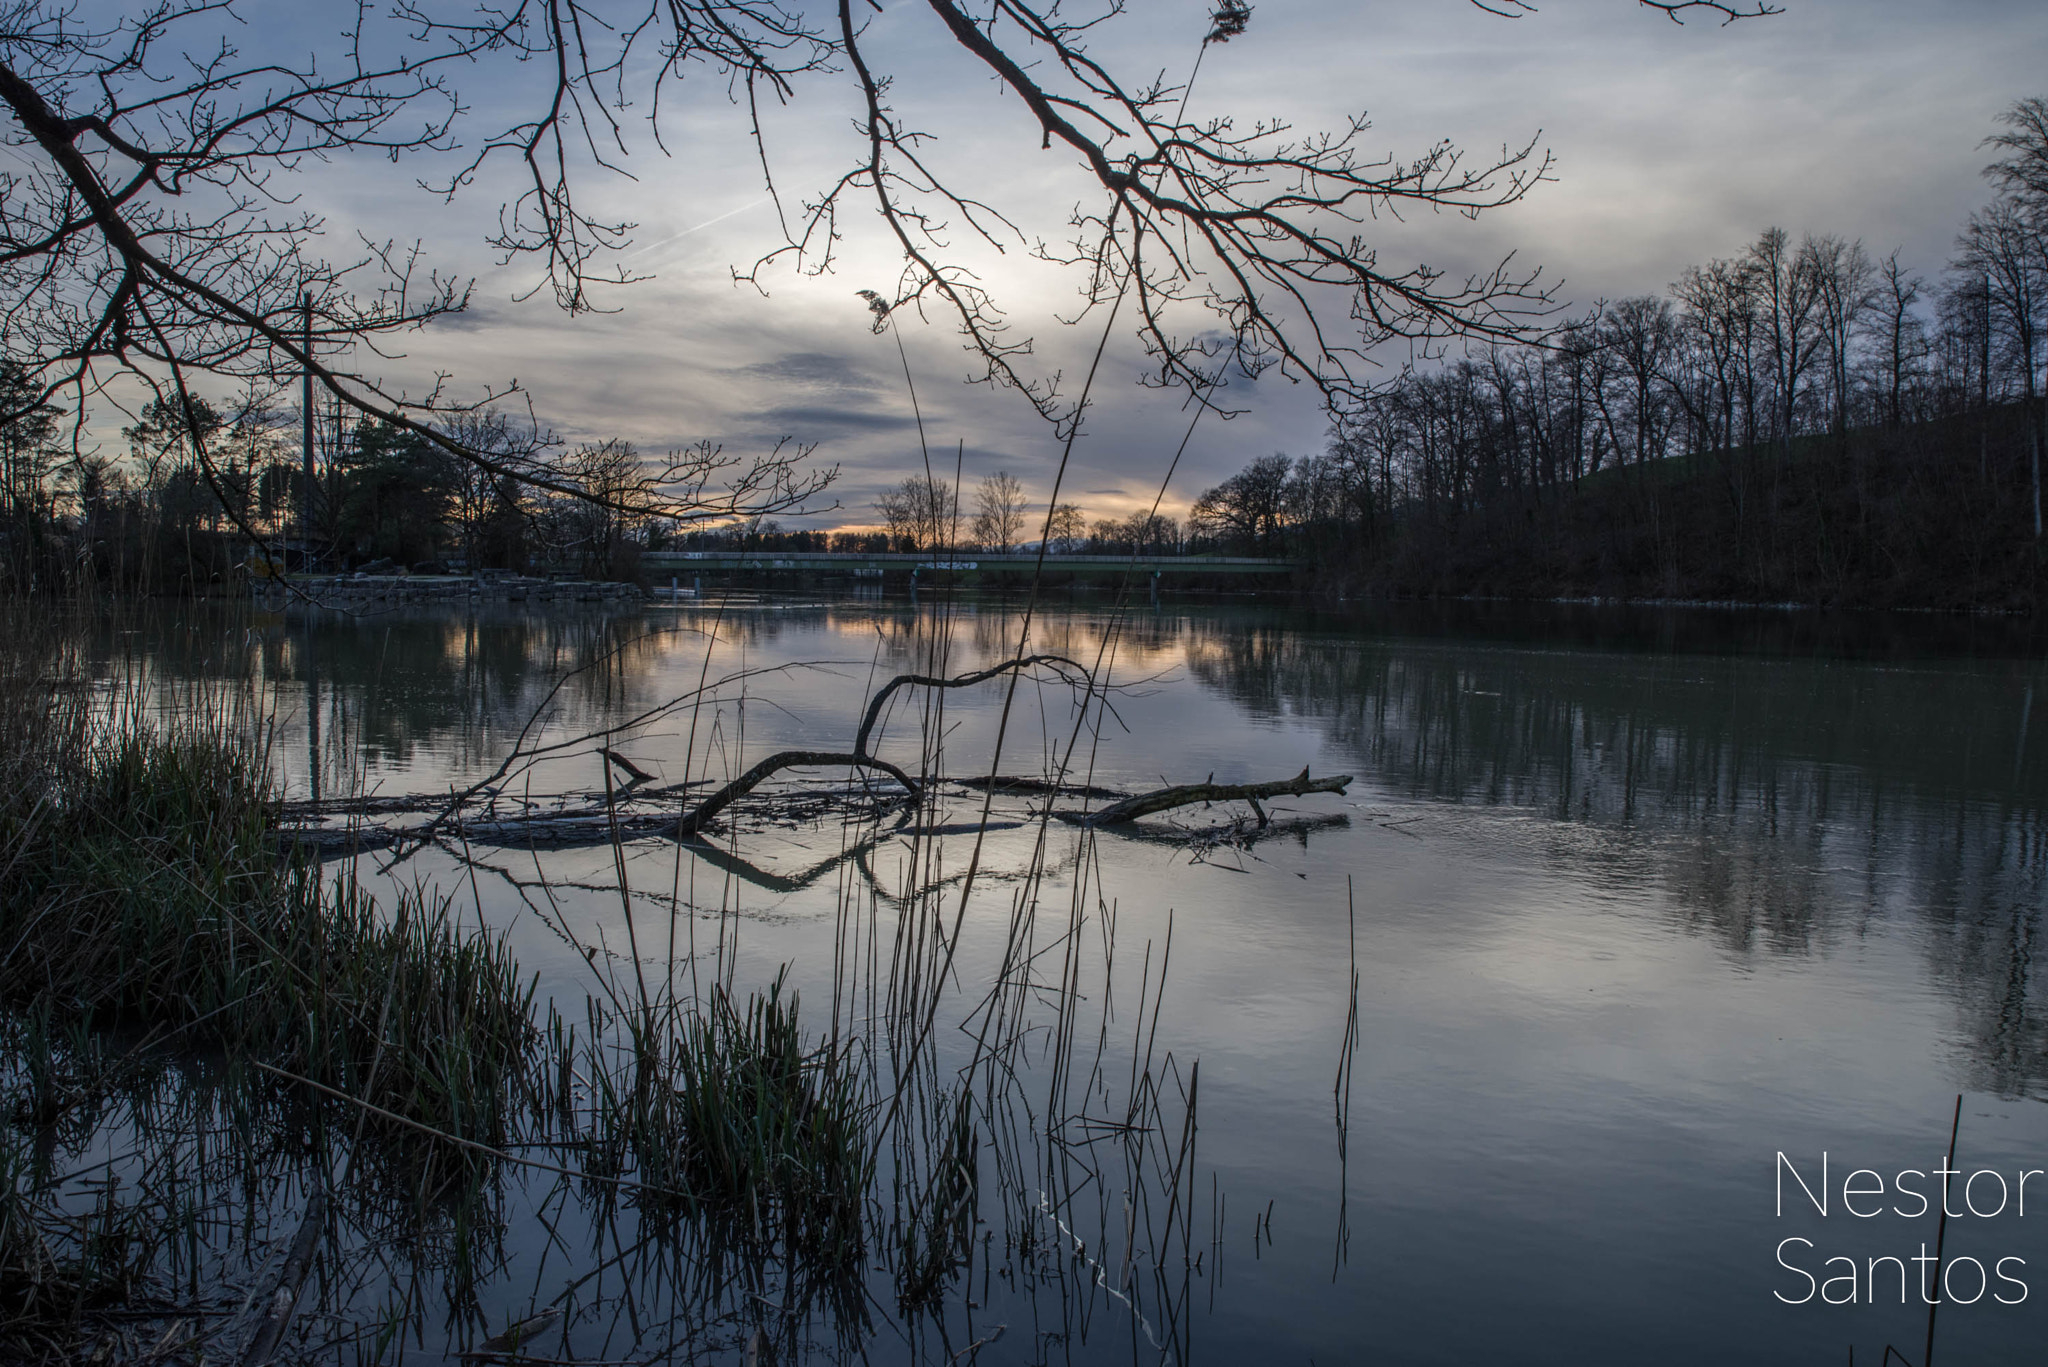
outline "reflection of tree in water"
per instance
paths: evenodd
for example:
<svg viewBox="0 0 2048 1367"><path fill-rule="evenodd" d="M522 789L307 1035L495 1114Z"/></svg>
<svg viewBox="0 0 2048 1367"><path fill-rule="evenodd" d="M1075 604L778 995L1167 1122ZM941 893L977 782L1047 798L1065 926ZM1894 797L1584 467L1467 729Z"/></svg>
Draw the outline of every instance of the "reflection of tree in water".
<svg viewBox="0 0 2048 1367"><path fill-rule="evenodd" d="M1832 660L1512 649L1444 641L1348 637L1191 621L1184 626L1190 672L1258 717L1311 717L1336 747L1357 757L1369 782L1413 800L1522 808L1562 821L1535 837L1581 869L1601 863L1603 883L1654 882L1680 925L1737 953L1811 954L1854 936L1875 920L1916 921L1937 979L1956 997L1977 1069L1971 1085L2009 1093L2048 1075L2048 1006L2031 964L2048 875L2048 721L2033 715L2048 686L2037 663L1989 661L1880 666ZM1607 834L1591 843L1572 834L1590 826Z"/></svg>
<svg viewBox="0 0 2048 1367"><path fill-rule="evenodd" d="M1014 653L1020 618L1017 605L957 603L927 613L836 603L653 614L520 609L503 605L466 609L433 608L360 615L329 613L264 617L250 630L227 618L192 632L154 631L150 647L156 667L176 677L226 679L257 675L280 689L280 711L301 712L318 696L327 740L380 767L405 768L424 747L459 767L496 761L545 703L556 726L579 733L657 705L685 673L692 678L715 630L718 650L752 659L791 653L789 642L804 637L818 644L794 650L798 656L820 652L842 660L870 655L877 679L904 671L921 661L944 658L948 668L971 669ZM1042 613L1033 624L1034 649L1093 661L1103 634L1101 622ZM1171 644L1171 634L1150 622L1126 623L1120 649L1153 653ZM222 649L222 640L250 641L248 649ZM857 697L864 680L849 674Z"/></svg>
<svg viewBox="0 0 2048 1367"><path fill-rule="evenodd" d="M1932 949L1936 976L1961 998L1964 1024L1973 1042L1971 1085L2009 1095L2048 1074L2048 1027L2032 965L2044 902L2048 902L2047 833L2040 809L1986 809L1957 814L1935 848L1934 866L1921 900L1936 928ZM1989 827L1979 839L1968 838L1974 826Z"/></svg>
<svg viewBox="0 0 2048 1367"><path fill-rule="evenodd" d="M383 765L404 765L425 745L471 763L511 742L559 680L567 679L551 701L563 721L576 726L634 699L653 652L676 648L673 624L652 624L635 616L488 612L353 617L325 613L310 621L294 617L264 638L266 676L304 686L316 683L328 708L344 707L350 740L359 754Z"/></svg>
<svg viewBox="0 0 2048 1367"><path fill-rule="evenodd" d="M260 640L262 677L286 686L317 681L326 708L345 708L350 741L376 763L402 767L424 746L469 765L503 753L544 702L559 725L582 731L654 705L665 667L702 657L715 627L719 646L757 653L792 634L874 635L874 627L834 620L848 615L822 606L770 612L659 614L566 611L494 605L464 610L434 608L361 615L326 613L272 617L252 635ZM159 644L159 662L175 672L198 672L200 661L180 658L176 639ZM210 629L205 635L213 655L226 632ZM229 664L221 677L242 677L250 665Z"/></svg>

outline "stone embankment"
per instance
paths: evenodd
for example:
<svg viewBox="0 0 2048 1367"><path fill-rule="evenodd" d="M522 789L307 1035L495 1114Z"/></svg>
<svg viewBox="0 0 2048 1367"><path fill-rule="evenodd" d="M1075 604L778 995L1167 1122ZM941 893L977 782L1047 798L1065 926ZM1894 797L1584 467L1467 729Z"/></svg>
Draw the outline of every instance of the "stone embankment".
<svg viewBox="0 0 2048 1367"><path fill-rule="evenodd" d="M487 602L594 603L613 604L641 601L646 595L637 585L516 575L422 575L404 574L293 576L287 583L272 579L252 580L252 592L260 604L282 608L302 595L316 605L343 608L414 603Z"/></svg>

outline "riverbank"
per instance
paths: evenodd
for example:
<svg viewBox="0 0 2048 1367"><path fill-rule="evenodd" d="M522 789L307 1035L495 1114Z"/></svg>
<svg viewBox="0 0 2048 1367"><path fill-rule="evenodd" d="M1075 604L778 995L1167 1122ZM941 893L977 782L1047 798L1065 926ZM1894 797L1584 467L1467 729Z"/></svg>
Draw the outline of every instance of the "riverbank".
<svg viewBox="0 0 2048 1367"><path fill-rule="evenodd" d="M218 670L219 649L259 631L181 613L171 633L212 662L188 677L125 650L114 673L87 640L128 640L142 618L74 619L0 604L0 1363L215 1362L382 1362L410 1347L487 1361L546 1332L553 1356L579 1360L657 1305L687 1341L787 1360L817 1336L861 1342L873 1306L895 1301L907 1319L961 1314L961 1271L975 1218L981 1124L926 1051L892 1062L880 1035L914 1040L945 978L897 964L873 1024L808 1030L785 968L758 983L706 982L670 919L666 954L634 939L628 885L626 953L560 910L589 889L537 866L527 887L553 910L577 971L545 991L516 964L467 864L433 866L401 881L363 863L314 864L281 839L275 699ZM930 945L939 892L916 900L916 944ZM1041 1245L1013 1238L998 1253L1021 1267ZM647 1251L619 1274L605 1246ZM637 1283L624 1306L606 1280L620 1275ZM517 1283L545 1269L548 1293ZM610 855L627 857L615 822Z"/></svg>
<svg viewBox="0 0 2048 1367"><path fill-rule="evenodd" d="M424 890L382 908L349 881L324 882L318 865L282 853L264 718L232 689L188 689L169 699L140 680L101 682L80 675L72 625L6 607L0 640L0 1021L0 1359L58 1361L121 1355L122 1336L152 1322L185 1353L219 1354L228 1340L260 1332L249 1318L179 1325L235 1279L225 1261L199 1256L206 1229L244 1220L260 1252L269 1215L321 1232L322 1192L335 1172L350 1172L348 1204L361 1211L370 1182L427 1194L474 1181L469 1151L504 1143L538 1037L531 989L494 936L454 930L444 903ZM81 1149L112 1155L79 1170Z"/></svg>
<svg viewBox="0 0 2048 1367"><path fill-rule="evenodd" d="M1324 548L1315 582L1319 593L1395 597L1502 597L1522 600L1573 599L2036 613L2048 599L2048 546L2036 535L2021 414L2002 411L1890 430L1874 429L1607 470L1573 484L1533 492L1502 489L1453 514L1411 505L1373 534Z"/></svg>
<svg viewBox="0 0 2048 1367"><path fill-rule="evenodd" d="M343 609L421 603L493 602L518 603L601 603L614 605L639 602L649 595L635 584L562 577L491 573L473 575L353 574L252 578L251 595L260 606L278 610L294 602Z"/></svg>

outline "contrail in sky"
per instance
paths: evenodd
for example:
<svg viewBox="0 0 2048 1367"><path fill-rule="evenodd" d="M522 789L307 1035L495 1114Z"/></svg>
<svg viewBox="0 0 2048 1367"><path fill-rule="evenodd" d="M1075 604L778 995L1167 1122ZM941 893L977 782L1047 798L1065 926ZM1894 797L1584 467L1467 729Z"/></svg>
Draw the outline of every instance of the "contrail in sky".
<svg viewBox="0 0 2048 1367"><path fill-rule="evenodd" d="M679 231L666 238L649 243L625 253L619 260L629 259L668 244L737 215L769 202L768 196L763 196L715 217Z"/></svg>

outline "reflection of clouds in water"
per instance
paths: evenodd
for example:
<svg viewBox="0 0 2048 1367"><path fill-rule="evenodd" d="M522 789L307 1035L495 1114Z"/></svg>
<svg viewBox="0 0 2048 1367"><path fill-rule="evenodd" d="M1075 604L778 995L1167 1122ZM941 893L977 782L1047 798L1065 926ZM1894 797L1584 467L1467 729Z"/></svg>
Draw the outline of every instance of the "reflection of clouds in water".
<svg viewBox="0 0 2048 1367"><path fill-rule="evenodd" d="M1104 598L1080 610L1039 605L1031 647L1094 665L1114 632L1116 681L1164 678L1116 701L1138 728L1076 758L1145 781L1189 765L1277 768L1280 734L1319 737L1336 761L1446 835L1528 857L1632 914L1647 906L1671 928L1714 944L1733 963L1852 954L1872 928L1903 928L1959 1012L1983 1085L2008 1092L2045 1073L2043 1007L2030 972L2040 908L2048 899L2048 732L2026 705L2038 664L1857 664L1841 660L1520 647L1445 636L1401 638L1292 629L1267 614L1214 611L1108 614ZM157 666L173 674L253 672L277 689L286 773L305 772L303 706L314 678L326 719L321 740L368 764L371 787L437 790L497 763L545 700L554 739L618 722L729 674L779 665L621 742L635 761L676 780L694 743L697 775L788 744L845 745L873 688L898 672L976 670L1015 651L1022 602L943 602L912 613L899 604L835 602L618 615L481 611L274 620L256 629L246 662L191 627L160 630ZM986 763L1004 683L943 696L899 695L879 744L902 763L940 752L956 774ZM1005 769L1034 773L1072 732L1066 690L1034 682L1006 740ZM596 776L584 758L535 776L535 782L587 786ZM1287 741L1288 772L1306 752Z"/></svg>
<svg viewBox="0 0 2048 1367"><path fill-rule="evenodd" d="M2048 748L2026 714L2035 665L1925 663L1904 669L1839 662L1517 649L1444 641L1352 639L1193 625L1185 645L1191 674L1257 716L1310 718L1381 787L1415 800L1541 813L1539 823L1485 822L1479 839L1511 842L1597 883L1651 882L1671 922L1738 957L1842 952L1880 921L1908 927L1961 1013L1977 1070L1973 1084L2009 1094L2048 1074L2048 1006L2031 975L2031 954L2048 894Z"/></svg>

